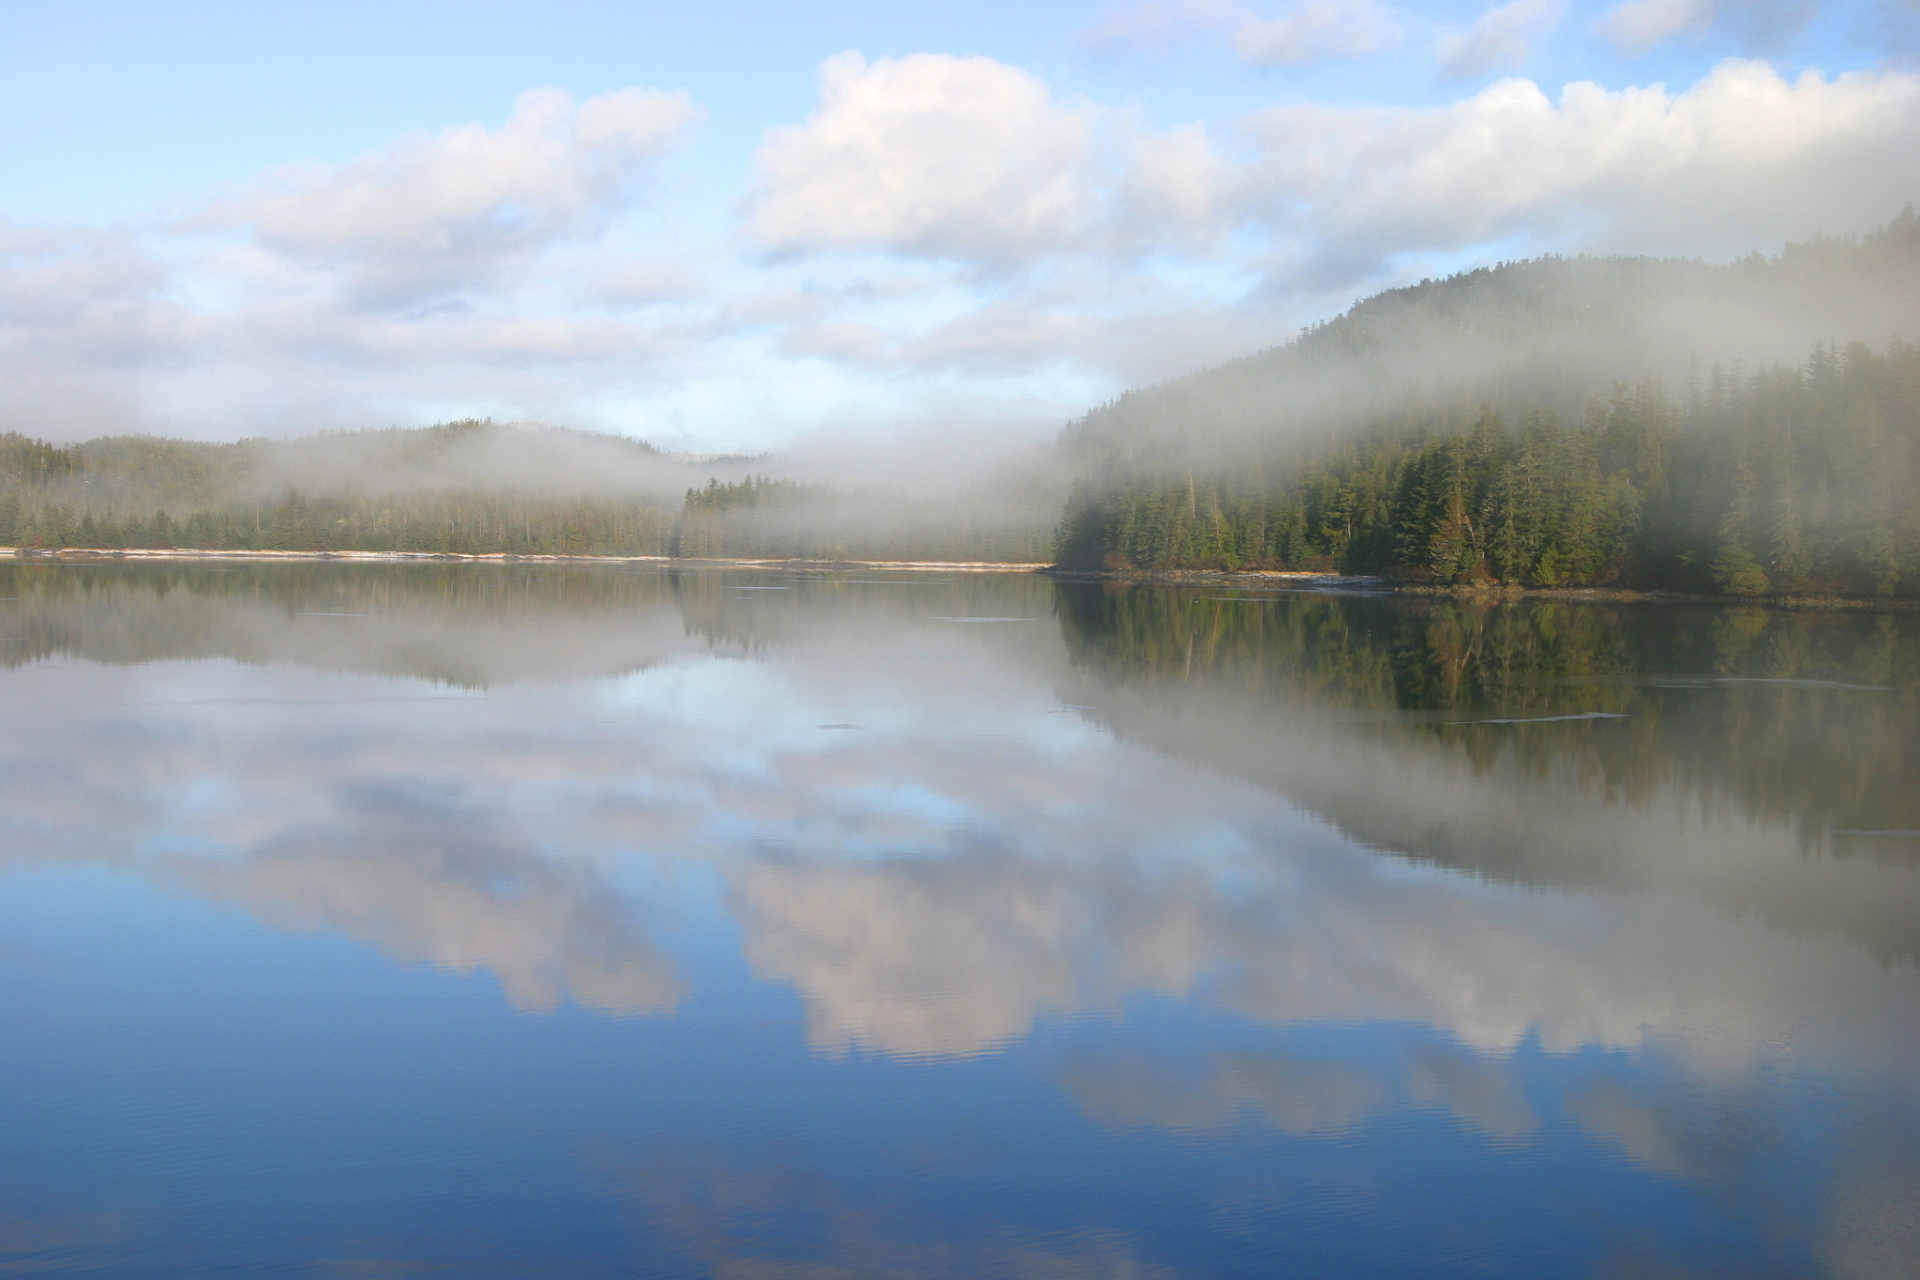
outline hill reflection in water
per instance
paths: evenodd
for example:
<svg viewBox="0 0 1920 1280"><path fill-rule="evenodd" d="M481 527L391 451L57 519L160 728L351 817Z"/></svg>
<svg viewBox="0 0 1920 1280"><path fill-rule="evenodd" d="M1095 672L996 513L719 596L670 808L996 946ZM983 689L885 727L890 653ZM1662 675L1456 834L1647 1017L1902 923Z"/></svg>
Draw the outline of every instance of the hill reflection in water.
<svg viewBox="0 0 1920 1280"><path fill-rule="evenodd" d="M1920 805L1920 619L1904 614L1525 602L1485 606L1379 596L1102 586L1014 576L827 576L468 566L243 566L221 573L188 565L1 568L0 885L115 882L159 891L154 919L211 905L265 926L230 959L264 973L329 937L418 973L492 976L509 1011L551 1014L524 1054L575 1035L612 1036L652 1065L646 1097L592 1090L599 1171L616 1167L626 1229L700 1273L824 1265L901 1274L1260 1274L1309 1256L1384 1275L1454 1239L1445 1269L1520 1274L1613 1258L1723 1275L1781 1256L1804 1272L1878 1276L1914 1242L1897 1206L1920 1194L1920 1093L1911 1082L1920 1005ZM70 895L64 915L0 914L0 926L59 954L118 953ZM47 1028L0 1070L18 1083L66 1042ZM62 1213L126 1211L82 1169ZM1592 1201L1549 1233L1526 1217L1547 1194ZM1476 1211L1430 1185L1435 1160L1490 1199ZM200 991L218 1039L246 1040L246 1019ZM968 1112L971 1138L927 1129L929 1104ZM379 1020L404 1016L389 980L366 974ZM45 1107L55 1086L33 1076L8 1108ZM740 1235L755 1212L793 1215L790 1231ZM778 1000L794 1000L796 1058L781 1050ZM835 1140L808 1117L857 1106ZM34 993L37 969L0 965L6 984ZM462 1072L506 1070L467 1045Z"/></svg>

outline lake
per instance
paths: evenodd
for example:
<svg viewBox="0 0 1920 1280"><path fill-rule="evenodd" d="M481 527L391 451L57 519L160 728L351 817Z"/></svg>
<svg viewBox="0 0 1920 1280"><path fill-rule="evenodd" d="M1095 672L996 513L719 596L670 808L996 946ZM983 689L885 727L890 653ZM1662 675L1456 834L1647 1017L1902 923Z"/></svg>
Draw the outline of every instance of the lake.
<svg viewBox="0 0 1920 1280"><path fill-rule="evenodd" d="M995 574L671 572L641 566L176 564L0 566L0 1274L94 1277L895 1277L1916 1276L1920 1262L1920 614L1652 604L1470 603L1355 591L1110 585Z"/></svg>

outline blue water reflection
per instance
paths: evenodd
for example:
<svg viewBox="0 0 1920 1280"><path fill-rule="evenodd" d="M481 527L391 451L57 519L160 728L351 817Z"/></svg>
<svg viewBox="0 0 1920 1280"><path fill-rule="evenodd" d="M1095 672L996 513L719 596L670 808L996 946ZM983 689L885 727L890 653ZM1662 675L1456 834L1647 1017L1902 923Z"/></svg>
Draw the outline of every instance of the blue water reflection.
<svg viewBox="0 0 1920 1280"><path fill-rule="evenodd" d="M25 637L0 675L0 1270L68 1275L1257 1276L1261 1275L1911 1275L1920 1189L1919 857L1894 833L1909 829L1920 656L1911 617L1450 605L1325 595L1247 604L1169 588L1106 589L1021 577L848 579L588 570L280 565L211 577L184 569L12 568L7 634Z"/></svg>

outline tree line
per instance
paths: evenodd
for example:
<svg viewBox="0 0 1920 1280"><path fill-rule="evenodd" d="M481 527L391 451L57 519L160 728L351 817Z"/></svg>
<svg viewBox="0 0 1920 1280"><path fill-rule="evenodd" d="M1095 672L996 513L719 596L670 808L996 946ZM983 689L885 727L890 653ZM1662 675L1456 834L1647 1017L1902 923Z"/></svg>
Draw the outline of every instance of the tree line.
<svg viewBox="0 0 1920 1280"><path fill-rule="evenodd" d="M1392 418L1342 439L1227 465L1172 470L1137 460L1112 462L1079 480L1062 515L1055 555L1064 566L1117 569L1320 569L1441 583L1659 587L1755 595L1782 592L1920 595L1920 372L1920 347L1894 339L1878 352L1858 342L1839 349L1818 342L1802 367L1714 368L1673 396L1651 375L1591 401L1576 421L1563 422L1551 407L1530 406L1512 423L1497 410L1439 396L1406 402Z"/></svg>
<svg viewBox="0 0 1920 1280"><path fill-rule="evenodd" d="M663 555L675 523L672 510L652 501L558 500L491 492L383 496L307 495L292 489L274 501L235 504L173 516L163 509L148 512L89 509L66 501L35 502L33 494L0 493L0 545L42 549L137 549L415 552L449 554Z"/></svg>
<svg viewBox="0 0 1920 1280"><path fill-rule="evenodd" d="M270 501L228 503L182 513L90 503L55 481L85 472L74 451L12 435L0 439L0 545L32 549L131 549L409 552L435 554L580 555L846 560L941 559L999 562L1043 562L1051 550L1053 518L1047 509L983 518L963 508L916 510L878 496L845 495L823 486L753 476L687 490L679 511L655 499L564 498L486 490L378 495L285 493Z"/></svg>

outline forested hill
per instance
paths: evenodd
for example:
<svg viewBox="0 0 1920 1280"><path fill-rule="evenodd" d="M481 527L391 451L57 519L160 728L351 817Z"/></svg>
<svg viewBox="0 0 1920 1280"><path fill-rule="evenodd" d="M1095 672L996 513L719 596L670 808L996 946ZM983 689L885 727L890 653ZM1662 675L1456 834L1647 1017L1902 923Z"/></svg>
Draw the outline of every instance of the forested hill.
<svg viewBox="0 0 1920 1280"><path fill-rule="evenodd" d="M1911 212L1862 239L1824 239L1720 266L1641 259L1544 259L1489 268L1380 295L1274 351L1124 397L1069 426L1060 442L1081 475L1061 520L1056 556L1073 567L1330 568L1444 582L1656 586L1750 594L1790 591L1920 593L1920 354L1908 339L1920 334L1920 223Z"/></svg>
<svg viewBox="0 0 1920 1280"><path fill-rule="evenodd" d="M0 544L44 549L137 547L156 548L660 553L688 487L717 476L732 479L765 460L727 457L687 461L633 439L554 427L463 420L421 428L398 428L216 443L147 436L104 437L66 446L39 441L17 430L0 435Z"/></svg>
<svg viewBox="0 0 1920 1280"><path fill-rule="evenodd" d="M1634 257L1548 257L1482 268L1377 294L1280 347L1121 396L1066 427L1060 444L1084 464L1119 459L1205 461L1286 440L1325 438L1442 396L1488 404L1513 418L1533 404L1575 414L1594 391L1652 376L1676 388L1693 368L1704 378L1714 362L1755 366L1802 359L1815 341L1884 343L1891 337L1920 338L1920 221L1912 210L1863 238L1823 238L1722 264Z"/></svg>
<svg viewBox="0 0 1920 1280"><path fill-rule="evenodd" d="M0 486L97 512L109 508L146 513L164 507L177 514L235 503L272 502L294 488L313 496L343 491L372 496L511 488L526 493L599 497L640 493L675 500L693 472L645 441L571 429L468 419L421 428L393 428L217 443L141 435L109 436L61 447L34 439L20 425L0 438ZM705 469L729 476L743 474L754 458L708 460Z"/></svg>
<svg viewBox="0 0 1920 1280"><path fill-rule="evenodd" d="M1051 476L1008 476L993 484L953 487L939 502L878 486L812 484L768 476L769 457L669 455L637 440L562 429L465 420L428 427L209 443L142 436L107 437L71 445L54 445L17 432L0 433L0 545L35 550L171 549L678 556L697 558L905 559L1034 562L1048 558L1064 490Z"/></svg>

